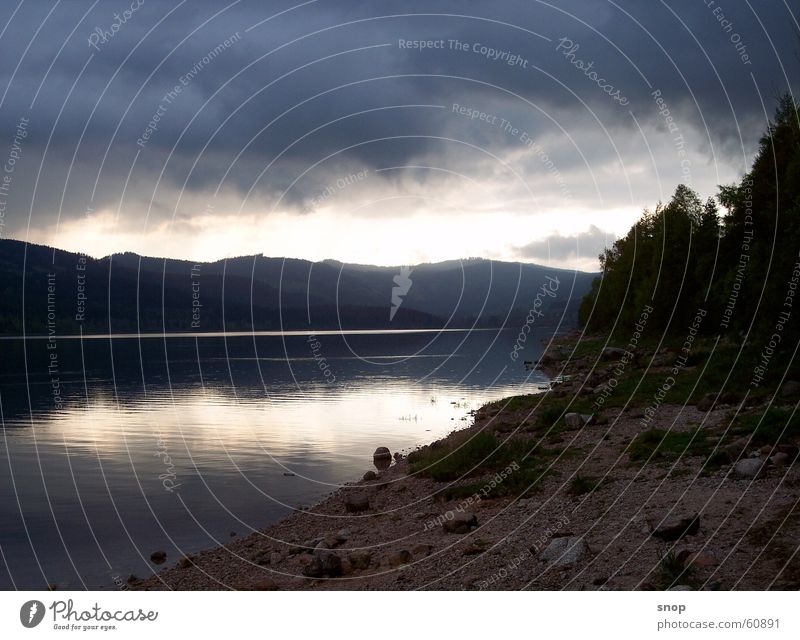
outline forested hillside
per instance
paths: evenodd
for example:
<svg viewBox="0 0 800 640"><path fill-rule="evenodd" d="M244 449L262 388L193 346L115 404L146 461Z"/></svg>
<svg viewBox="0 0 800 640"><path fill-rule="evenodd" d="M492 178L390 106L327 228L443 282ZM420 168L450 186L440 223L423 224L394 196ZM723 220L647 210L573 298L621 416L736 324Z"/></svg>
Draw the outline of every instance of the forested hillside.
<svg viewBox="0 0 800 640"><path fill-rule="evenodd" d="M797 104L787 95L779 103L774 120L765 133L751 168L738 184L721 186L717 195L704 201L686 185L679 185L670 201L645 212L624 237L601 256L602 278L598 278L581 306L581 319L590 331L614 334L621 337L631 334L645 307L652 306L644 332L653 340L666 333L676 337L687 335L694 323L700 335L719 336L727 342L745 345L739 367L765 361L776 372L790 364L800 339L800 300L795 299L800 273L800 116Z"/></svg>

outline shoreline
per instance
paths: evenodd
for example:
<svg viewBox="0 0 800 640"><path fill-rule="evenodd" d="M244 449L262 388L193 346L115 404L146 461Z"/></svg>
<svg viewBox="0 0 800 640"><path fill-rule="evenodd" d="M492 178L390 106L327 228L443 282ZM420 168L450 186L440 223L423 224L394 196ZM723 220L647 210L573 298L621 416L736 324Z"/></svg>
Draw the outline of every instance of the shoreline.
<svg viewBox="0 0 800 640"><path fill-rule="evenodd" d="M800 518L800 485L796 443L757 447L729 431L733 402L710 407L662 403L650 421L650 430L643 436L643 407L607 407L594 415L560 411L564 405L586 403L602 394L616 362L604 352L566 360L567 345L575 341L575 334L557 337L541 367L551 379L560 375L568 378L550 391L494 401L474 412L473 424L405 456L383 471L368 471L364 479L344 486L308 509L295 512L263 530L187 557L146 579L128 581L131 589L343 590L483 589L606 590L665 589L791 589L800 587L800 559L793 555ZM652 361L668 371L670 353L652 353ZM651 434L666 434L660 444L649 441ZM763 402L781 404L779 393Z"/></svg>
<svg viewBox="0 0 800 640"><path fill-rule="evenodd" d="M31 340L47 340L51 338L63 340L133 339L158 339L180 337L200 338L209 337L279 337L320 335L321 336L354 335L406 334L411 333L443 333L485 331L504 331L509 329L501 327L483 327L473 328L467 327L461 328L412 328L390 329L321 329L245 331L217 331L195 332L176 331L172 332L146 332L136 333L124 332L112 334L95 333L87 334L67 334L50 336L46 334L12 335L0 335L0 340L8 341Z"/></svg>

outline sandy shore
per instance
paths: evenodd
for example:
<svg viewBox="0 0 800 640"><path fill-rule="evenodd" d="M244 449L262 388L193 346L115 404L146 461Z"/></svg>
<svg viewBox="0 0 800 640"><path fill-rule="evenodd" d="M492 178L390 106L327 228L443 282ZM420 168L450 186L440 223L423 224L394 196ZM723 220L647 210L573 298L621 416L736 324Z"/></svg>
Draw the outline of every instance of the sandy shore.
<svg viewBox="0 0 800 640"><path fill-rule="evenodd" d="M784 455L775 457L776 447L754 447L740 437L731 444L725 439L733 406L719 404L709 412L690 405L661 404L647 426L679 435L696 432L716 444L716 467L703 469L708 456L693 449L679 455L631 460L636 437L643 432L642 407L604 409L585 425L580 417L562 420L558 429L543 429L537 418L552 395L568 398L586 393L587 384L613 375L613 362L598 368L585 361L550 363L550 372L572 376L554 391L488 405L475 413L473 426L452 434L435 446L454 448L482 433L529 444L538 461L535 487L505 495L499 490L519 472L513 466L471 471L466 478L443 482L410 471L414 463L403 457L373 478L347 485L309 510L297 512L263 531L182 559L146 580L130 580L132 589L355 589L359 590L480 589L616 590L681 588L704 589L795 589L800 587L800 507L800 485L795 448L783 446ZM745 475L749 467L757 467L756 475Z"/></svg>

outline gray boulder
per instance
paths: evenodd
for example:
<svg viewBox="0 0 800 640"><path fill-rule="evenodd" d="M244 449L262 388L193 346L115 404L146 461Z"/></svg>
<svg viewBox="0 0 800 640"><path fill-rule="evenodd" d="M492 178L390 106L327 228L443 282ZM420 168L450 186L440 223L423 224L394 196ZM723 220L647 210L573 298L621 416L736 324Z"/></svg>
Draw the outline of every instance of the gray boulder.
<svg viewBox="0 0 800 640"><path fill-rule="evenodd" d="M251 584L251 590L260 591L274 591L278 590L278 586L275 581L268 577L265 577L258 580Z"/></svg>
<svg viewBox="0 0 800 640"><path fill-rule="evenodd" d="M786 466L789 464L790 458L788 454L780 452L776 452L770 459L770 462L775 466L781 468Z"/></svg>
<svg viewBox="0 0 800 640"><path fill-rule="evenodd" d="M347 512L358 512L365 511L370 509L370 504L368 496L363 493L348 493L344 499L345 508Z"/></svg>
<svg viewBox="0 0 800 640"><path fill-rule="evenodd" d="M734 472L738 477L745 478L755 478L762 472L764 465L764 461L759 458L747 458L738 461L734 467Z"/></svg>
<svg viewBox="0 0 800 640"><path fill-rule="evenodd" d="M365 570L371 565L372 559L372 553L365 551L355 551L349 554L348 558L351 565L354 570Z"/></svg>
<svg viewBox="0 0 800 640"><path fill-rule="evenodd" d="M344 544L349 539L351 535L351 531L348 529L340 529L336 534L336 539L338 544Z"/></svg>
<svg viewBox="0 0 800 640"><path fill-rule="evenodd" d="M677 541L687 535L695 535L699 532L700 522L700 516L698 514L693 516L673 519L659 524L651 533L652 536L667 542Z"/></svg>
<svg viewBox="0 0 800 640"><path fill-rule="evenodd" d="M403 549L396 552L389 556L388 560L390 567L397 567L408 564L412 561L412 554L407 550Z"/></svg>
<svg viewBox="0 0 800 640"><path fill-rule="evenodd" d="M341 558L336 554L326 551L321 551L316 553L310 563L304 568L303 572L304 576L317 578L326 577L335 577L342 574L342 565Z"/></svg>
<svg viewBox="0 0 800 640"><path fill-rule="evenodd" d="M568 413L564 417L565 424L569 427L576 428L586 425L590 425L594 424L595 420L593 415L589 414Z"/></svg>
<svg viewBox="0 0 800 640"><path fill-rule="evenodd" d="M447 533L462 534L468 533L473 528L478 526L477 518L473 513L467 512L457 512L452 519L446 519L443 524L443 528Z"/></svg>
<svg viewBox="0 0 800 640"><path fill-rule="evenodd" d="M726 455L731 462L735 462L745 454L750 443L749 438L743 436L726 445L722 448L722 452Z"/></svg>
<svg viewBox="0 0 800 640"><path fill-rule="evenodd" d="M295 551L297 553L313 551L324 539L323 537L318 537L316 538L310 539L303 542L301 546Z"/></svg>
<svg viewBox="0 0 800 640"><path fill-rule="evenodd" d="M336 548L338 546L339 542L336 536L331 535L327 535L314 546L315 552L318 552L322 550L328 550Z"/></svg>
<svg viewBox="0 0 800 640"><path fill-rule="evenodd" d="M580 414L574 413L569 413L564 416L564 421L567 426L574 428L582 426L582 422Z"/></svg>
<svg viewBox="0 0 800 640"><path fill-rule="evenodd" d="M552 563L553 566L565 566L577 563L589 554L589 549L584 539L581 537L570 536L566 537L554 538L542 552L539 558L546 562Z"/></svg>

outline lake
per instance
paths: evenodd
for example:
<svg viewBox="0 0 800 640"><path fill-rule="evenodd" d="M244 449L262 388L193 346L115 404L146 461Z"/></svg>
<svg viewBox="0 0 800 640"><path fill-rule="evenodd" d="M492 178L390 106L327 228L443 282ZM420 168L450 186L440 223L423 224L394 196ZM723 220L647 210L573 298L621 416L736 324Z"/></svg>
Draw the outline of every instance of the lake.
<svg viewBox="0 0 800 640"><path fill-rule="evenodd" d="M372 453L378 445L405 452L470 424L470 411L491 400L514 394L535 392L548 380L540 371L526 371L522 360L537 360L553 330L532 331L517 362L509 357L519 332L506 330L318 333L314 338L299 332L234 335L101 336L90 339L0 339L0 536L0 589L40 589L53 582L60 589L112 589L133 573L143 578L155 569L149 555L156 550L166 550L171 565L183 554L214 546L270 525L299 507L308 506L372 468Z"/></svg>

